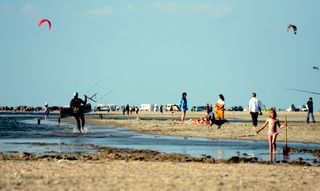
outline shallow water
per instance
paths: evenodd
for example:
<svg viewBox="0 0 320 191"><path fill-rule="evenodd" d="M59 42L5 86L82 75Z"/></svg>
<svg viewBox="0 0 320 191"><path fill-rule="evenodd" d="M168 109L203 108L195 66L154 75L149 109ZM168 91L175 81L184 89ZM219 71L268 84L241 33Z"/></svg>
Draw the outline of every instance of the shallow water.
<svg viewBox="0 0 320 191"><path fill-rule="evenodd" d="M150 135L120 128L93 126L87 126L88 132L84 134L73 133L74 124L61 123L60 126L56 120L52 121L41 121L41 125L37 125L37 120L40 115L12 115L8 114L4 115L0 115L0 152L4 153L27 152L38 154L55 153L59 152L68 153L92 153L97 152L96 148L88 145L107 146L123 148L146 149L154 150L167 153L179 153L197 157L204 155L208 155L216 159L228 159L233 156L243 155L244 153L249 156L256 157L260 160L266 161L269 160L268 145L267 141L230 140L228 139L212 139L168 136ZM319 161L319 158L311 154L303 153L290 153L290 160L296 160L301 157L306 161L311 163L315 160ZM320 149L320 144L314 144L291 142L288 146L299 149ZM277 142L278 147L280 152L276 154L276 160L283 160L282 150L284 142Z"/></svg>

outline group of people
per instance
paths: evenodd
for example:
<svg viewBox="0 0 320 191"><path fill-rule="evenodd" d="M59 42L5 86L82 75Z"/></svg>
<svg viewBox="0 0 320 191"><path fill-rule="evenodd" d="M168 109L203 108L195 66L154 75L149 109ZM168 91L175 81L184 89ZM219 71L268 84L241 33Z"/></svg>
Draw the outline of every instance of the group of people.
<svg viewBox="0 0 320 191"><path fill-rule="evenodd" d="M270 160L272 160L273 154L277 152L276 142L278 133L277 128L281 128L286 127L287 123L286 121L281 126L281 122L277 119L277 114L276 109L272 108L269 111L268 117L264 124L259 128L257 128L258 124L258 119L259 115L262 115L263 103L257 97L257 95L254 91L250 100L249 101L249 110L252 120L253 130L258 134L264 129L268 126L268 136L269 146ZM206 109L206 113L207 113L206 117L201 118L198 120L192 119L187 123L192 124L210 124L210 125L214 124L218 125L218 129L223 123L228 122L224 118L224 112L225 102L224 97L221 93L217 102L214 105L215 110L213 113L213 109L212 105L207 104ZM184 92L180 101L180 106L182 113L181 119L182 123L184 123L187 109L188 111L187 102L187 94ZM314 124L315 122L313 112L313 101L311 96L307 103L308 110L306 122L309 123L310 115ZM217 121L215 118L215 113L218 119Z"/></svg>
<svg viewBox="0 0 320 191"><path fill-rule="evenodd" d="M127 115L125 114L129 115L135 113L138 115L139 111L139 107L132 105L134 106L129 106L129 104L125 105L127 106L123 106L121 107L123 115Z"/></svg>
<svg viewBox="0 0 320 191"><path fill-rule="evenodd" d="M277 130L278 127L283 128L286 124L281 125L279 120L277 118L277 114L275 109L271 109L269 112L269 117L266 121L261 127L257 129L258 121L258 116L262 114L263 105L261 101L257 97L256 93L252 93L252 97L249 101L249 111L251 116L253 128L257 134L262 131L265 127L269 126L268 135L269 146L270 158L271 161L274 153L276 153L276 141L278 133ZM197 120L192 119L188 122L191 124L208 124L211 126L214 124L218 125L219 129L223 123L228 122L224 119L225 101L224 96L220 93L218 101L214 105L215 112L213 111L213 107L207 103L206 110L206 116ZM187 102L187 94L184 92L180 101L180 106L182 113L181 119L182 123L184 123L187 109L188 111ZM312 108L310 102L308 102L309 108ZM218 117L215 120L215 114ZM308 114L308 120L309 118L309 112Z"/></svg>
<svg viewBox="0 0 320 191"><path fill-rule="evenodd" d="M262 130L268 126L268 138L269 144L270 158L272 161L272 156L276 151L276 142L278 133L277 128L282 128L286 126L286 122L282 126L277 117L277 113L275 109L270 109L268 118L264 124L259 128L257 128L258 124L258 119L259 115L262 115L263 104L257 97L257 93L252 93L252 97L249 101L249 111L251 116L253 128L258 135ZM225 107L225 99L223 95L219 94L217 102L213 105L207 104L206 109L206 116L203 117L197 120L193 119L189 121L185 121L186 115L188 108L187 93L183 92L179 103L179 107L182 113L181 118L181 123L183 124L187 123L192 124L199 124L203 125L206 124L210 126L214 124L220 128L222 124L227 122L224 115ZM73 98L70 102L70 109L72 113L76 120L78 129L80 133L84 133L85 120L83 108L82 106L87 104L87 96L85 96L85 100L80 99L76 91ZM306 121L309 123L310 115L313 123L315 122L313 112L313 101L311 96L307 103L308 108L308 112ZM131 107L127 104L123 109L123 114L127 113L128 114L134 112L138 113L139 109L136 107ZM45 108L45 119L48 119L49 111L48 103L46 101ZM160 108L160 112L164 112L162 108Z"/></svg>
<svg viewBox="0 0 320 191"><path fill-rule="evenodd" d="M258 134L265 128L268 126L268 138L269 146L270 160L272 160L273 154L276 153L276 149L277 149L276 145L276 141L278 133L277 129L278 127L282 128L287 125L285 124L281 125L279 120L277 118L277 113L275 109L271 108L269 112L269 115L265 123L259 128L257 128L258 122L258 116L263 114L262 113L263 105L261 101L256 97L256 93L252 93L252 97L249 101L249 111L252 119L252 123L254 131Z"/></svg>
<svg viewBox="0 0 320 191"><path fill-rule="evenodd" d="M197 120L193 119L189 121L185 122L186 113L188 109L187 98L187 93L183 91L179 104L180 109L182 113L181 118L181 122L182 124L186 123L195 124L208 124L209 126L216 125L220 128L222 124L226 123L227 121L224 116L225 106L225 100L224 96L220 93L218 100L214 105L215 110L214 111L212 105L208 104L207 103L206 110L206 116L203 117ZM217 116L217 120L216 118L215 116Z"/></svg>

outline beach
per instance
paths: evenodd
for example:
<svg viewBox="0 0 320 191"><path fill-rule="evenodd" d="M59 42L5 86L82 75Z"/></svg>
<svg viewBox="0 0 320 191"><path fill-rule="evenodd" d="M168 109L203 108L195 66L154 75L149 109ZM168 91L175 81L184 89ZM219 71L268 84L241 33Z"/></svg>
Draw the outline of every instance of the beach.
<svg viewBox="0 0 320 191"><path fill-rule="evenodd" d="M232 122L232 120L229 123L222 125L221 129L217 129L217 126L213 125L211 129L206 125L177 124L177 120L181 114L177 112L173 114L169 113L165 113L164 115L152 113L141 113L131 119L126 120L120 119L87 119L87 122L94 125L105 125L118 126L151 134L177 136L198 137L220 139L233 139L256 140L267 140L267 128L257 135L252 127L250 115L248 112L226 112L226 119L233 119L241 120L244 122ZM304 112L279 112L279 116L278 118L283 124L284 116L285 114L287 116L288 124L288 141L320 143L320 132L319 123L305 123L306 113ZM198 119L206 115L204 112L189 112L186 118ZM278 129L279 133L277 140L281 141L285 141L285 129ZM268 116L266 112L262 116L258 116L260 121L257 127L260 127L265 121ZM320 115L315 112L315 118L320 120ZM139 120L144 118L151 118L155 120ZM168 120L157 120L157 118L165 118ZM112 115L121 116L120 113ZM68 119L68 121L72 121L74 119ZM109 117L107 113L105 117Z"/></svg>
<svg viewBox="0 0 320 191"><path fill-rule="evenodd" d="M253 159L235 158L228 160L217 160L205 156L197 158L186 156L182 154L164 154L159 152L142 150L99 147L100 154L75 154L71 155L62 153L45 155L36 155L28 153L10 154L0 154L0 190L38 190L42 189L51 190L262 190L318 190L319 186L320 170L319 166L310 166L300 162L284 163L260 162ZM167 113L163 115L156 113L142 113L128 117L117 113L109 114L103 113L103 119L99 119L97 114L87 116L87 124L104 127L119 127L150 134L189 137L199 137L221 139L267 140L267 130L258 135L253 131L248 112L226 112L226 117L230 119L230 123L224 124L220 130L215 125L210 130L207 126L201 125L175 124L180 113ZM305 113L284 113L279 112L279 119L283 119L284 114L288 116L288 141L320 143L319 134L319 123L309 124L304 122ZM187 117L196 119L202 117L204 113L199 112L193 113L189 112ZM279 141L284 141L284 130L280 129ZM260 126L268 115L264 113L261 117ZM67 118L62 121L74 123L74 118ZM316 113L316 118L320 116Z"/></svg>
<svg viewBox="0 0 320 191"><path fill-rule="evenodd" d="M1 66L0 127L0 191L30 190L79 191L122 190L181 191L225 191L260 190L299 191L303 190L320 191L320 89L317 84L320 76L319 49L320 40L319 36L320 28L316 21L320 16L320 1L222 1L200 0L108 1L95 0L87 1L24 1L2 0L0 4L0 17L2 29L0 33Z"/></svg>
<svg viewBox="0 0 320 191"><path fill-rule="evenodd" d="M250 164L216 164L168 162L150 162L113 160L91 161L65 161L61 160L49 161L44 160L32 161L19 161L11 160L9 161L0 161L0 170L1 174L0 185L0 190L104 190L292 190L318 190L320 184L319 180L320 176L320 167L287 166Z"/></svg>

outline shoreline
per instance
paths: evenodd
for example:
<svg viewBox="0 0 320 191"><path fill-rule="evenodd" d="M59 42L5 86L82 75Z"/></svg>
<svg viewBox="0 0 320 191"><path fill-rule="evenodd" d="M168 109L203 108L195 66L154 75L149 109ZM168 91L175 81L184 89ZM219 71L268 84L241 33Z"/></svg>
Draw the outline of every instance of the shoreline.
<svg viewBox="0 0 320 191"><path fill-rule="evenodd" d="M239 156L233 156L228 159L215 159L207 155L203 155L199 157L193 157L188 155L177 153L162 153L162 152L144 149L139 149L121 148L101 146L91 145L84 145L88 147L92 147L97 149L97 153L59 153L35 154L26 152L20 153L0 153L0 161L58 161L62 160L69 161L102 161L106 160L111 161L128 161L155 162L165 162L190 163L223 164L234 164L243 163L265 165L278 165L301 166L305 166L320 167L320 164L316 163L312 164L299 159L290 161L279 160L275 161L260 161L255 157L247 156L246 152L238 155ZM320 151L312 153L315 155L319 156ZM301 151L297 150L297 152L308 152L308 150Z"/></svg>

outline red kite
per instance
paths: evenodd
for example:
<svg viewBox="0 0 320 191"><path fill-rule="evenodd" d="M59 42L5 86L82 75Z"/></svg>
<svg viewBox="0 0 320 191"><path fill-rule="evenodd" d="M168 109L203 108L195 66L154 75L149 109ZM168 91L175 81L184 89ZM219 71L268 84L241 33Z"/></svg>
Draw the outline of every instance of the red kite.
<svg viewBox="0 0 320 191"><path fill-rule="evenodd" d="M38 27L40 27L43 23L47 22L49 27L49 31L51 28L51 22L47 19L43 19L38 23Z"/></svg>

